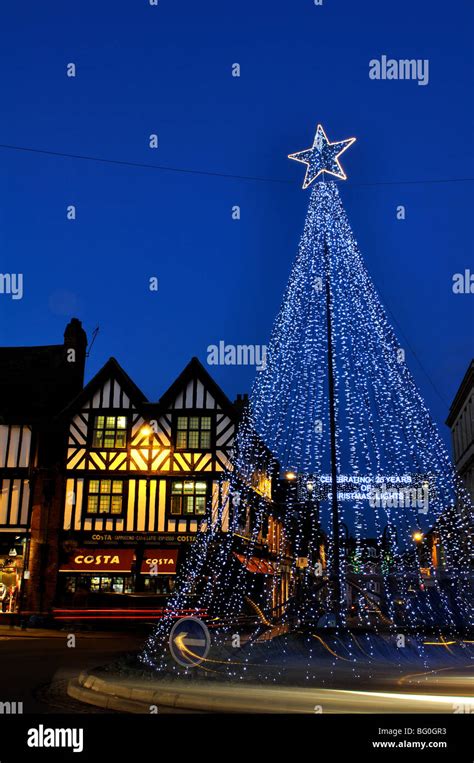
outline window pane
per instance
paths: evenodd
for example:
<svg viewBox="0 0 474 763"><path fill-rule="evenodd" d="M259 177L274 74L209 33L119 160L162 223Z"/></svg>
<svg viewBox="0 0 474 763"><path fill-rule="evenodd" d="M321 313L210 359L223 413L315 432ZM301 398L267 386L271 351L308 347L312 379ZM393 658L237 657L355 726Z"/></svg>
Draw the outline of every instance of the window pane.
<svg viewBox="0 0 474 763"><path fill-rule="evenodd" d="M110 496L106 495L102 495L100 496L99 507L99 513L109 513L110 507Z"/></svg>
<svg viewBox="0 0 474 763"><path fill-rule="evenodd" d="M115 480L113 481L112 492L115 493L122 493L122 489L123 485L121 480Z"/></svg>
<svg viewBox="0 0 474 763"><path fill-rule="evenodd" d="M89 494L88 500L88 504L87 508L88 512L93 513L97 513L98 503L98 496L90 496Z"/></svg>
<svg viewBox="0 0 474 763"><path fill-rule="evenodd" d="M211 418L209 417L202 417L201 420L201 429L206 430L210 430L211 428Z"/></svg>
<svg viewBox="0 0 474 763"><path fill-rule="evenodd" d="M117 576L113 578L112 587L113 592L118 593L123 593L124 579L123 577L117 577Z"/></svg>
<svg viewBox="0 0 474 763"><path fill-rule="evenodd" d="M200 447L204 449L209 449L210 447L210 432L202 431L200 437Z"/></svg>
<svg viewBox="0 0 474 763"><path fill-rule="evenodd" d="M106 431L105 434L103 442L103 446L107 448L111 448L115 447L115 433L110 431Z"/></svg>
<svg viewBox="0 0 474 763"><path fill-rule="evenodd" d="M194 482L190 481L186 481L185 483L184 481L184 493L189 495L194 493Z"/></svg>
<svg viewBox="0 0 474 763"><path fill-rule="evenodd" d="M206 482L196 482L195 485L195 492L198 494L205 494L207 489L207 485Z"/></svg>
<svg viewBox="0 0 474 763"><path fill-rule="evenodd" d="M171 514L177 515L181 514L181 500L182 500L180 496L172 496L171 499Z"/></svg>
<svg viewBox="0 0 474 763"><path fill-rule="evenodd" d="M189 420L189 429L194 430L198 430L199 428L199 418L197 417L190 417Z"/></svg>
<svg viewBox="0 0 474 763"><path fill-rule="evenodd" d="M103 432L101 431L94 431L93 438L93 447L103 447Z"/></svg>
<svg viewBox="0 0 474 763"><path fill-rule="evenodd" d="M109 480L101 480L100 483L100 492L103 493L110 493L111 489L111 481Z"/></svg>
<svg viewBox="0 0 474 763"><path fill-rule="evenodd" d="M116 420L115 417L111 416L107 416L106 419L106 427L111 429L115 429L116 424Z"/></svg>
<svg viewBox="0 0 474 763"><path fill-rule="evenodd" d="M173 482L172 485L172 493L177 493L181 494L183 490L183 483L181 482Z"/></svg>
<svg viewBox="0 0 474 763"><path fill-rule="evenodd" d="M121 416L117 417L117 429L126 429L126 417L124 416Z"/></svg>
<svg viewBox="0 0 474 763"><path fill-rule="evenodd" d="M178 431L177 436L177 443L176 443L178 448L183 448L187 447L187 432L185 431Z"/></svg>
<svg viewBox="0 0 474 763"><path fill-rule="evenodd" d="M98 493L99 491L99 480L91 480L89 483L89 492L92 493Z"/></svg>
<svg viewBox="0 0 474 763"><path fill-rule="evenodd" d="M115 441L115 447L122 448L126 447L126 432L122 430L118 431L117 430Z"/></svg>
<svg viewBox="0 0 474 763"><path fill-rule="evenodd" d="M104 416L97 416L96 419L96 428L99 429L103 429L104 427Z"/></svg>
<svg viewBox="0 0 474 763"><path fill-rule="evenodd" d="M197 496L195 499L195 513L198 514L205 514L206 502L206 501L205 497Z"/></svg>
<svg viewBox="0 0 474 763"><path fill-rule="evenodd" d="M197 431L190 431L188 434L188 447L192 448L196 448L199 447L199 432Z"/></svg>
<svg viewBox="0 0 474 763"><path fill-rule="evenodd" d="M186 430L187 428L187 417L178 417L178 429Z"/></svg>
<svg viewBox="0 0 474 763"><path fill-rule="evenodd" d="M122 512L122 496L112 496L111 501L111 513L114 514L118 514Z"/></svg>
<svg viewBox="0 0 474 763"><path fill-rule="evenodd" d="M194 511L194 497L192 496L187 496L184 498L185 504L185 513L188 514L192 514Z"/></svg>

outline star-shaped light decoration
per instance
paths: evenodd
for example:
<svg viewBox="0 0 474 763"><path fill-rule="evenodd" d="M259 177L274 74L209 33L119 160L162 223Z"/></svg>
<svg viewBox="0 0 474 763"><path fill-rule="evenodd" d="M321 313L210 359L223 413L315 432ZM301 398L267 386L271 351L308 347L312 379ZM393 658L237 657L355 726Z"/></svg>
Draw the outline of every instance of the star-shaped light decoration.
<svg viewBox="0 0 474 763"><path fill-rule="evenodd" d="M333 143L329 142L322 125L318 124L314 140L312 147L296 153L290 154L288 158L307 164L306 173L303 184L303 189L307 188L319 175L325 172L343 180L348 179L339 161L341 154L345 151L355 142L356 138L351 138L341 141Z"/></svg>

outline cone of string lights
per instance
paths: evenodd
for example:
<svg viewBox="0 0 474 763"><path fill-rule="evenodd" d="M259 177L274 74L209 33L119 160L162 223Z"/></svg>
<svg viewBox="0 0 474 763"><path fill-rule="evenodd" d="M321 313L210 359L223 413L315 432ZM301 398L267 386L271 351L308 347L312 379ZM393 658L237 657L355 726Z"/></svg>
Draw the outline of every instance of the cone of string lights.
<svg viewBox="0 0 474 763"><path fill-rule="evenodd" d="M250 398L237 431L231 468L222 476L221 504L209 508L169 604L170 616L161 621L146 644L141 657L146 664L160 667L167 633L178 612L191 603L202 610L219 632L285 630L286 634L332 629L336 632L439 632L472 626L472 507L468 495L454 469L440 434L409 371L405 357L362 258L343 207L335 179L346 179L338 158L356 139L331 143L319 124L312 147L289 157L307 165L303 188L312 186L303 234L267 348L264 368L257 373ZM249 572L249 563L265 544L270 518L277 517L283 528L278 548L273 548L265 586L260 572ZM290 580L287 599L275 609L270 593L280 586L283 574Z"/></svg>

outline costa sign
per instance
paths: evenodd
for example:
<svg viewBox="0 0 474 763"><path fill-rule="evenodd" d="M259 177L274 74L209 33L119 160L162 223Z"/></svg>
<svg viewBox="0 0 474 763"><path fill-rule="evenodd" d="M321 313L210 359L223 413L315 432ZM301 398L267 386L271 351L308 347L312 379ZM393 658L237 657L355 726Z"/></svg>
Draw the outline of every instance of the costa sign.
<svg viewBox="0 0 474 763"><path fill-rule="evenodd" d="M70 555L68 560L65 564L61 565L60 571L65 572L69 571L130 573L134 555L134 549L75 549Z"/></svg>
<svg viewBox="0 0 474 763"><path fill-rule="evenodd" d="M171 574L175 574L178 554L178 549L158 549L146 549L144 555L141 569L141 573L150 575Z"/></svg>

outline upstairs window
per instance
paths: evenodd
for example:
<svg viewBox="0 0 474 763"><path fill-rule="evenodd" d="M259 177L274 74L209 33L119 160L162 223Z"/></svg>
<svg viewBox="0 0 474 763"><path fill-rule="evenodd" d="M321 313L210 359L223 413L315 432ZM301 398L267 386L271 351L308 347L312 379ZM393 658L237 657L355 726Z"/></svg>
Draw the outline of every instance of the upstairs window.
<svg viewBox="0 0 474 763"><path fill-rule="evenodd" d="M122 449L126 448L127 420L126 416L108 416L100 415L95 417L92 443L92 447L97 448L103 448Z"/></svg>
<svg viewBox="0 0 474 763"><path fill-rule="evenodd" d="M207 498L207 483L200 481L173 481L171 488L171 515L205 515Z"/></svg>
<svg viewBox="0 0 474 763"><path fill-rule="evenodd" d="M124 485L123 480L98 479L94 479L89 481L88 497L87 502L87 512L93 514L121 514L123 509L123 493Z"/></svg>
<svg viewBox="0 0 474 763"><path fill-rule="evenodd" d="M211 446L211 416L179 416L177 420L176 449L195 449L208 450Z"/></svg>

